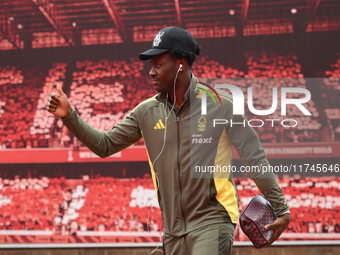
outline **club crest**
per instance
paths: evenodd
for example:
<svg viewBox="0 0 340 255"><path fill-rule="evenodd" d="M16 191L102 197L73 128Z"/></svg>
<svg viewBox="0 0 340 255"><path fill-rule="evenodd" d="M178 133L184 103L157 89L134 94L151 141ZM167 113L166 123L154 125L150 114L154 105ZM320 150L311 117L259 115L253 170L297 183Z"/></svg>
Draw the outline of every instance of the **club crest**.
<svg viewBox="0 0 340 255"><path fill-rule="evenodd" d="M159 46L160 42L161 44L161 39L164 34L164 31L160 31L155 37L153 42L153 46Z"/></svg>

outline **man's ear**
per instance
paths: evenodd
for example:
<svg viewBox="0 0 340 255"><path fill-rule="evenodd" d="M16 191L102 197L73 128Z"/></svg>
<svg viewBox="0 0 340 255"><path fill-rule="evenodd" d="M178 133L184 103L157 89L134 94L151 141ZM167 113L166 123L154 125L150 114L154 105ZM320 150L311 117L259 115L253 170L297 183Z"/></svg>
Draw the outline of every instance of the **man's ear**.
<svg viewBox="0 0 340 255"><path fill-rule="evenodd" d="M186 69L188 65L188 63L186 59L181 59L179 63L179 71L182 71Z"/></svg>

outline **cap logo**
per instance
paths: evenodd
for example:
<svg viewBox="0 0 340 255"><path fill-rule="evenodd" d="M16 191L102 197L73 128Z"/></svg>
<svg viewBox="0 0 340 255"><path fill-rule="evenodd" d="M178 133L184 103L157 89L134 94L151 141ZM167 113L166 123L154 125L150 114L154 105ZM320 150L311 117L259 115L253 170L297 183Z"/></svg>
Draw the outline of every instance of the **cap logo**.
<svg viewBox="0 0 340 255"><path fill-rule="evenodd" d="M161 39L164 34L164 31L160 31L155 37L153 42L153 46L159 46L160 42L161 44Z"/></svg>

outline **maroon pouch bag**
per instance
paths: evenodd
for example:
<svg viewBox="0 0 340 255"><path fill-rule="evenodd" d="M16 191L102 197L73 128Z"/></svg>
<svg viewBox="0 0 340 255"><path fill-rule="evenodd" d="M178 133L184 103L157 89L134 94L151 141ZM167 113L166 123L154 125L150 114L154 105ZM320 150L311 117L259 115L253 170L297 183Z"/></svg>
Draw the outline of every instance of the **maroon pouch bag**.
<svg viewBox="0 0 340 255"><path fill-rule="evenodd" d="M277 218L277 217L272 207L267 199L261 194L257 194L257 195L253 197L247 206L243 211L240 216L239 220L241 228L245 234L251 241L256 248L261 248L267 246L274 233L273 229L269 230L265 230L264 227L265 225L273 223Z"/></svg>

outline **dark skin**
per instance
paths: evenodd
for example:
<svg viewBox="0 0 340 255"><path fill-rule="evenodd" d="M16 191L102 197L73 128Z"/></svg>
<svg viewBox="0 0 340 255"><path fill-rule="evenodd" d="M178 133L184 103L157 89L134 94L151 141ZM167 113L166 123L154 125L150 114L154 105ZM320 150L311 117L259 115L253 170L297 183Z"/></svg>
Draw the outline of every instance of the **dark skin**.
<svg viewBox="0 0 340 255"><path fill-rule="evenodd" d="M156 90L163 93L168 93L169 96L172 102L175 102L175 107L180 107L184 101L184 96L190 84L191 73L191 69L188 64L186 59L178 59L168 53L159 54L150 58L151 68L149 74L151 77ZM60 85L57 83L57 93L53 93L49 98L47 103L46 110L56 116L65 118L72 112L72 108L66 95L62 90ZM274 234L270 242L271 245L276 240L277 240L290 223L290 214L284 214L277 219L271 224L265 226L266 230L274 229ZM176 74L180 67L182 64L181 71L179 71L175 86L176 101L174 94L174 83Z"/></svg>
<svg viewBox="0 0 340 255"><path fill-rule="evenodd" d="M188 88L190 83L191 71L187 63L187 59L178 59L168 53L165 53L151 57L150 61L151 65L151 69L149 73L152 79L157 91L168 94L172 102L175 102L175 106L177 107L181 106L184 101L184 96ZM176 100L174 100L174 82L176 74L180 67L180 64L182 70L178 72L178 76L176 81L175 90Z"/></svg>
<svg viewBox="0 0 340 255"><path fill-rule="evenodd" d="M69 101L65 93L63 92L61 87L59 83L57 85L57 92L59 93L54 93L49 97L48 102L46 108L46 110L56 116L64 118L68 116L71 113L72 109L70 105Z"/></svg>
<svg viewBox="0 0 340 255"><path fill-rule="evenodd" d="M271 240L269 245L271 245L274 241L278 239L282 233L288 226L290 222L290 214L286 213L288 214L284 214L276 219L272 224L269 224L264 227L267 230L274 229L274 234Z"/></svg>

